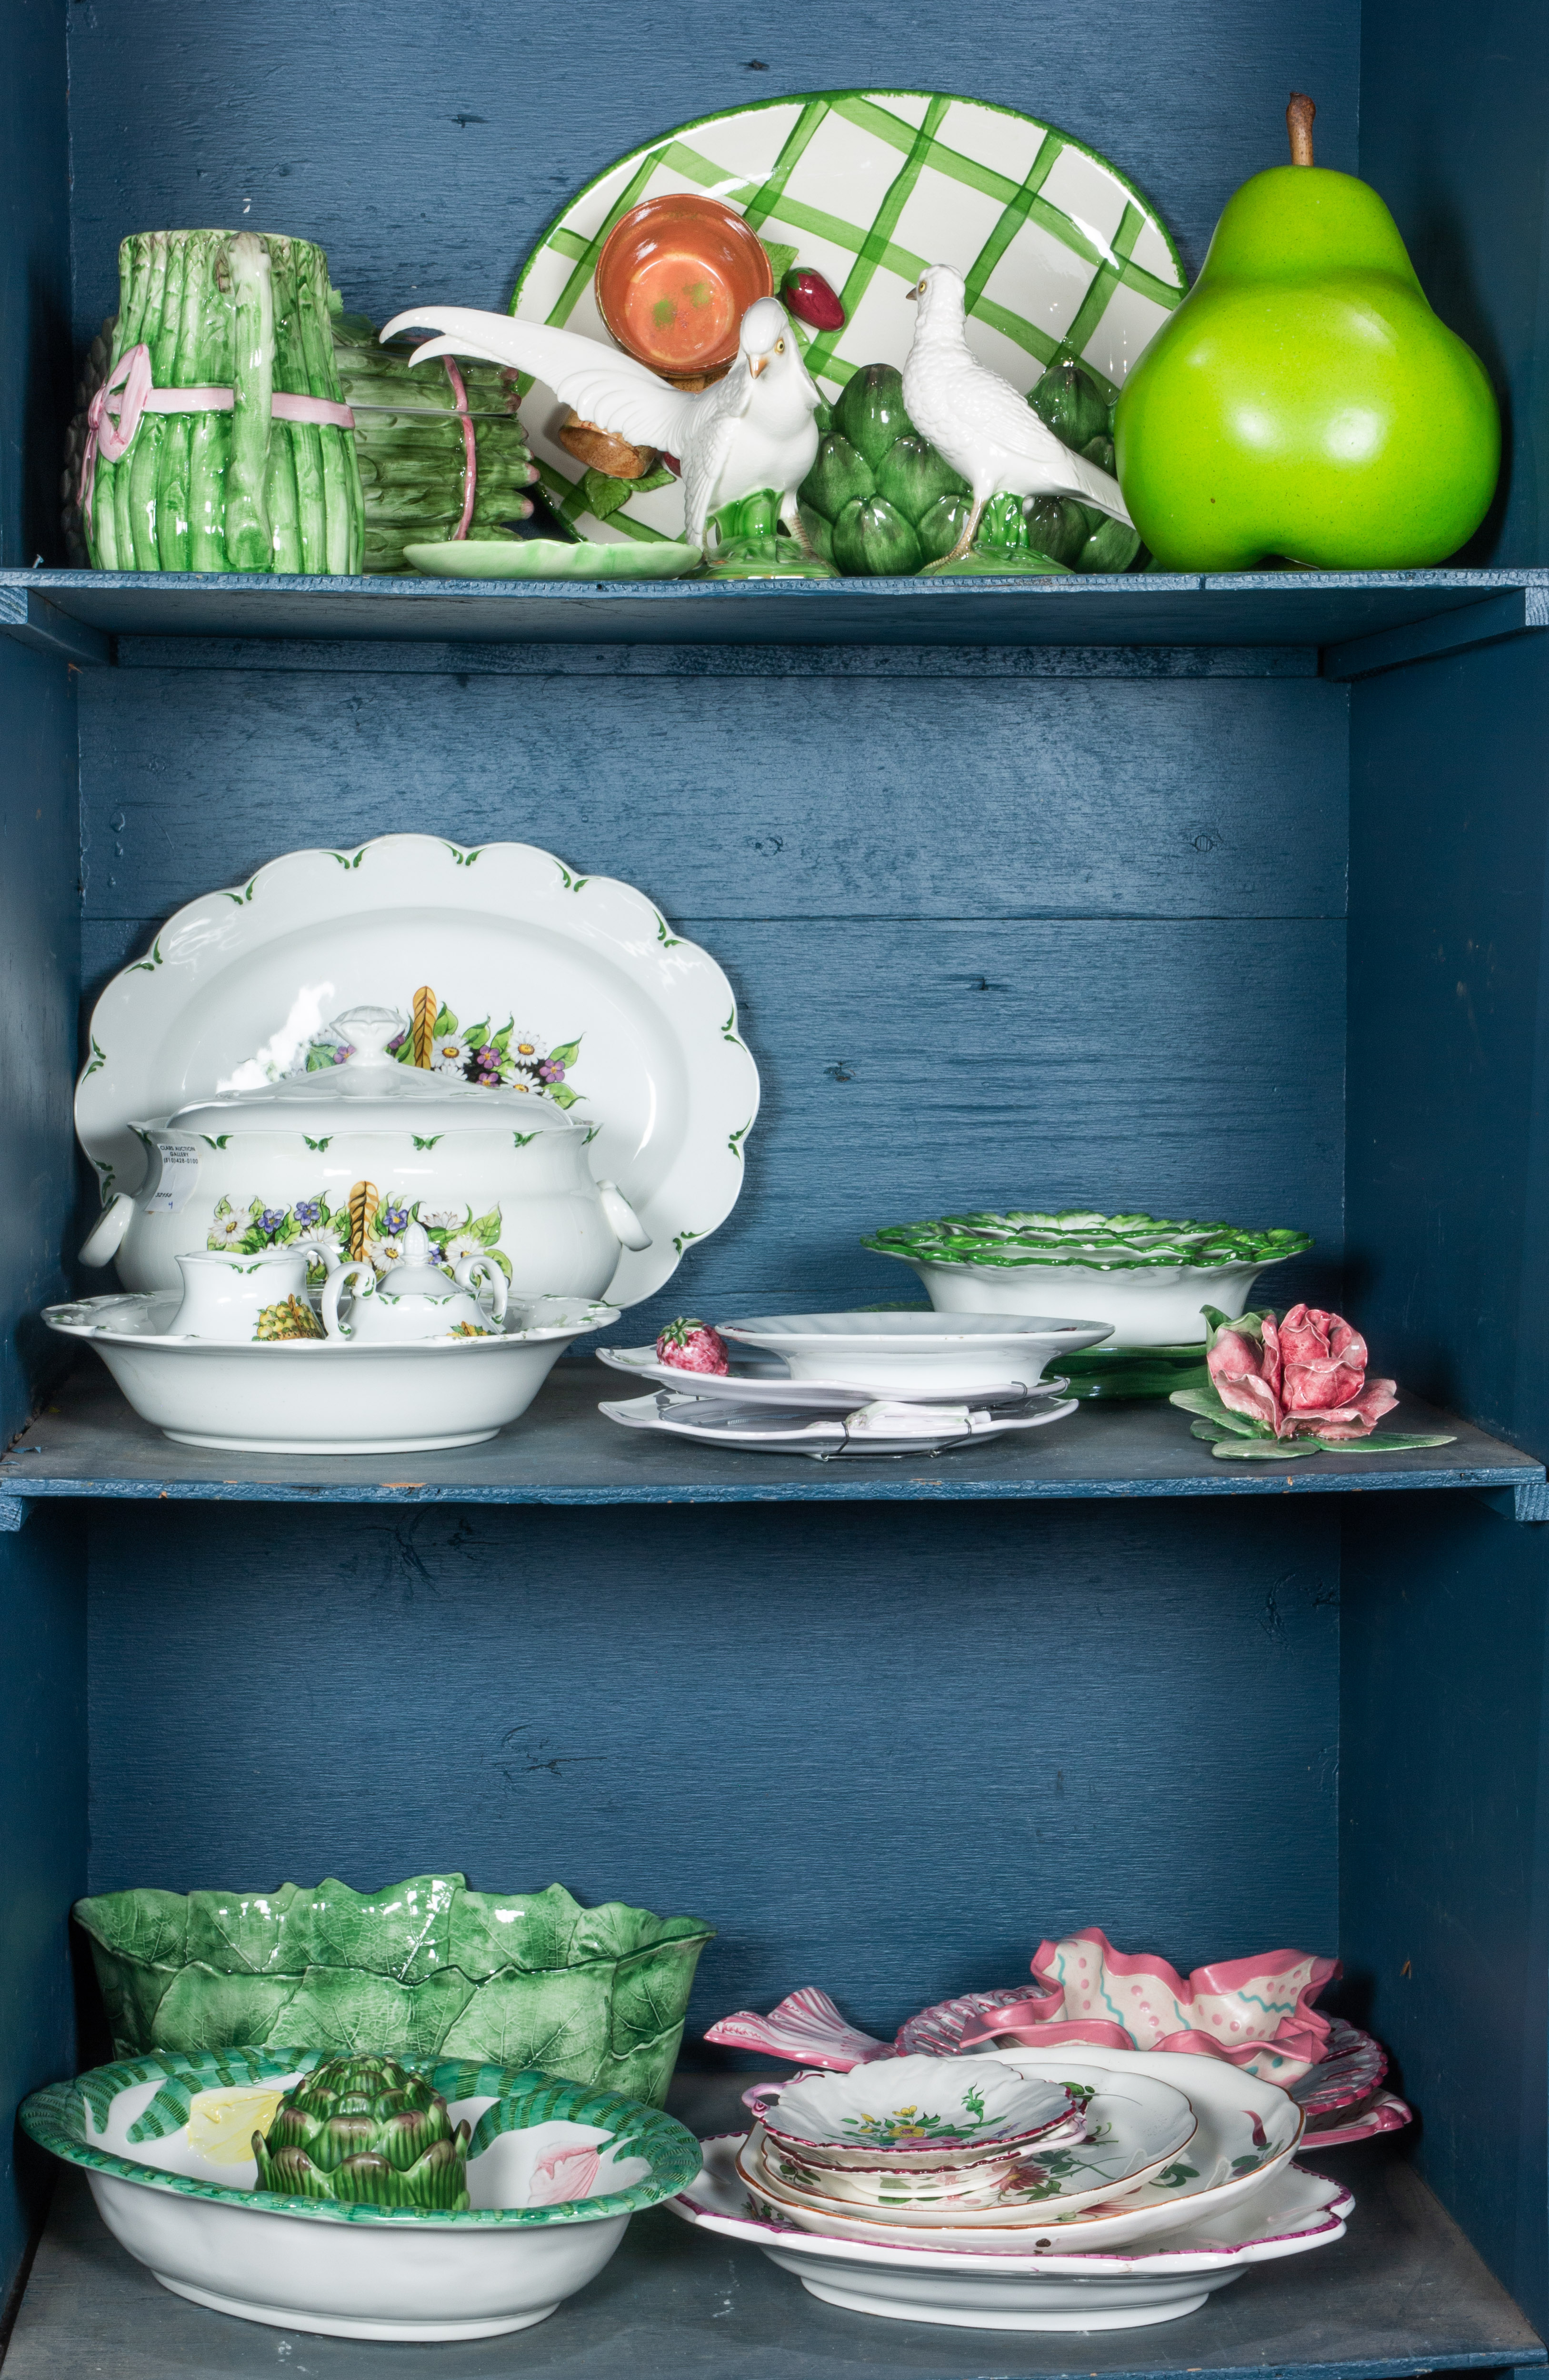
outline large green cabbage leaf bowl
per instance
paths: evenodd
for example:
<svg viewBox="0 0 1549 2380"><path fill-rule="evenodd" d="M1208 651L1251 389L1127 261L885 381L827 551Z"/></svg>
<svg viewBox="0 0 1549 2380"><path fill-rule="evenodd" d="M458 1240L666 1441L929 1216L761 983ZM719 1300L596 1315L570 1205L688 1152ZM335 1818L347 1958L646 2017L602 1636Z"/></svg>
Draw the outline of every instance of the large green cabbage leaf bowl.
<svg viewBox="0 0 1549 2380"><path fill-rule="evenodd" d="M557 1883L538 1893L472 1892L460 1874L421 1876L366 1895L331 1878L311 1888L286 1884L274 1892L202 1891L183 1895L145 1887L81 1900L73 1912L89 1937L117 2057L285 2044L337 2056L366 2049L380 2055L487 2061L603 2087L660 2107L675 2061L697 1958L715 1930L690 1917L666 1918L618 1902L586 1909Z"/></svg>

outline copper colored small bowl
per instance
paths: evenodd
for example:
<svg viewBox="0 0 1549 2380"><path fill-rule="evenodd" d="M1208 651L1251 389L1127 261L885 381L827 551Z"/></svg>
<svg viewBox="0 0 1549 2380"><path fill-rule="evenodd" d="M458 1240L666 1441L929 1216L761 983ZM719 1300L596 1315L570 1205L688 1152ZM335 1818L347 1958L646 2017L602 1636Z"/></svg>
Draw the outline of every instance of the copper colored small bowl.
<svg viewBox="0 0 1549 2380"><path fill-rule="evenodd" d="M622 217L604 244L594 276L598 306L609 333L625 351L665 377L676 379L722 370L736 356L742 316L757 298L773 296L773 271L759 240L737 212L719 200L693 194L672 194L647 200Z"/></svg>

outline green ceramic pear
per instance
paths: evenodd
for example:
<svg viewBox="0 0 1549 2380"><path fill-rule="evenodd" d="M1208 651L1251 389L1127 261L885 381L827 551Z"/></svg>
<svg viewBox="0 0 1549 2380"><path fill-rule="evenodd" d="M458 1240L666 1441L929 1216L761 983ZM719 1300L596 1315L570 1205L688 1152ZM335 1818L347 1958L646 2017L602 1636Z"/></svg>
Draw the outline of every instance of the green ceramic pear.
<svg viewBox="0 0 1549 2380"><path fill-rule="evenodd" d="M1327 570L1402 568L1438 563L1455 552L1481 523L1495 490L1499 462L1499 418L1489 381L1476 355L1432 311L1386 206L1361 180L1313 164L1311 99L1294 93L1289 112L1293 164L1254 176L1227 203L1196 284L1147 347L1122 389L1115 422L1116 470L1136 527L1161 568L1188 571L1241 570L1276 557Z"/></svg>

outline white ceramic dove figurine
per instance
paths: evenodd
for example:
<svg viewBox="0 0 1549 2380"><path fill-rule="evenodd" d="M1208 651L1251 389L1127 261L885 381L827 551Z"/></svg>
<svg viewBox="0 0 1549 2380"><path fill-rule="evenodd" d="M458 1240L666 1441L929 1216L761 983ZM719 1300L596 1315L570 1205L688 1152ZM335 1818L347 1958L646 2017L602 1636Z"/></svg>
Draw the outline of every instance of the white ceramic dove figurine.
<svg viewBox="0 0 1549 2380"><path fill-rule="evenodd" d="M417 308L393 318L380 334L384 341L409 325L442 334L417 349L412 362L450 354L471 356L534 375L581 419L628 441L670 454L681 466L688 540L703 546L709 516L720 506L768 488L781 498L781 516L799 534L795 492L816 460L818 439L814 415L822 399L803 361L785 311L773 298L751 305L743 319L737 357L723 378L700 393L682 392L623 352L577 334L506 316L462 308Z"/></svg>
<svg viewBox="0 0 1549 2380"><path fill-rule="evenodd" d="M986 501L995 494L1069 496L1132 527L1118 480L1063 444L1037 416L1013 385L974 356L965 338L965 282L952 267L930 266L908 294L918 305L914 340L902 370L903 403L917 430L970 484L973 504L969 521L948 560L961 560L970 550Z"/></svg>

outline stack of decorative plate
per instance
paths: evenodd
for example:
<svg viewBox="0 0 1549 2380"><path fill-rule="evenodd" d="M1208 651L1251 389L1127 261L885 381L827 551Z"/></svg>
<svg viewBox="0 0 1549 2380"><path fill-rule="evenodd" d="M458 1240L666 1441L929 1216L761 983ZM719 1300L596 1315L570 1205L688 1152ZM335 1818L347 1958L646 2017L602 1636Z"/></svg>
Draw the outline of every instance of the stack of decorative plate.
<svg viewBox="0 0 1549 2380"><path fill-rule="evenodd" d="M819 1457L933 1453L1059 1422L1076 1409L1064 1376L1045 1377L1047 1366L1106 1337L1107 1324L1038 1317L865 1312L759 1317L719 1326L735 1350L721 1370L692 1369L663 1360L662 1345L600 1351L602 1362L655 1384L654 1393L599 1408L618 1424L731 1447Z"/></svg>
<svg viewBox="0 0 1549 2380"><path fill-rule="evenodd" d="M748 2134L706 2143L703 2176L670 2204L691 2225L756 2245L826 2301L898 2318L986 2328L1083 2330L1132 2326L1180 2317L1256 2263L1324 2246L1341 2236L1353 2201L1341 2185L1292 2165L1303 2115L1284 2090L1210 2057L1083 2048L1076 2056L908 2057L873 2061L843 2075L811 2073L748 2095L756 2120Z"/></svg>

